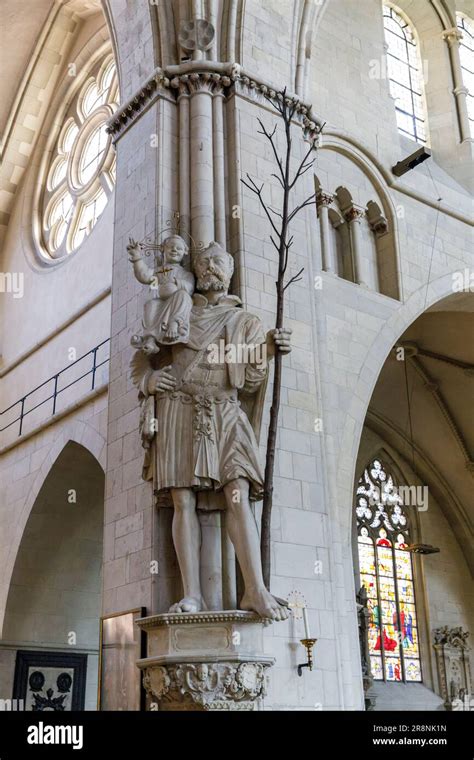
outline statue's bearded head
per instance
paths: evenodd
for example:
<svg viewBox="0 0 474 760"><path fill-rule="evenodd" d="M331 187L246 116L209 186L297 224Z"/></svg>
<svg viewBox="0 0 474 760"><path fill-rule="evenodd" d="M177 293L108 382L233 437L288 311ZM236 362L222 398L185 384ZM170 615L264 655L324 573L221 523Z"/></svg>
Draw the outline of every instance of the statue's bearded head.
<svg viewBox="0 0 474 760"><path fill-rule="evenodd" d="M233 272L234 266L233 257L227 252L216 242L212 242L207 248L198 251L194 254L193 261L193 269L197 279L196 287L198 291L204 292L209 291L220 291L227 292Z"/></svg>

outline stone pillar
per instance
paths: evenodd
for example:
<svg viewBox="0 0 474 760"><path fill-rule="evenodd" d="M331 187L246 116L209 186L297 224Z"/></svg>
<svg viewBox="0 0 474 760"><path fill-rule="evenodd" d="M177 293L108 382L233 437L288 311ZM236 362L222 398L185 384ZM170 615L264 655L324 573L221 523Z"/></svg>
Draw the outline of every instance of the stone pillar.
<svg viewBox="0 0 474 760"><path fill-rule="evenodd" d="M460 41L463 37L462 33L456 26L451 29L444 31L442 36L448 45L454 84L453 94L455 95L459 119L461 142L472 139L471 137L467 104L467 98L469 93L468 89L463 82L459 51L460 45Z"/></svg>
<svg viewBox="0 0 474 760"><path fill-rule="evenodd" d="M225 612L203 612L192 614L164 614L139 619L138 624L147 634L147 656L136 663L143 673L143 682L147 695L147 710L157 709L164 711L230 711L239 710L252 711L259 707L265 694L267 668L274 664L274 658L263 654L263 620L253 613L233 610Z"/></svg>
<svg viewBox="0 0 474 760"><path fill-rule="evenodd" d="M237 608L237 585L236 562L235 550L227 531L227 516L225 511L221 513L221 547L222 569L222 600L224 609L233 609Z"/></svg>
<svg viewBox="0 0 474 760"><path fill-rule="evenodd" d="M201 543L200 558L201 562L200 571L202 592L209 610L224 610L222 587L223 575L221 537L221 512L199 512L199 520L201 528Z"/></svg>
<svg viewBox="0 0 474 760"><path fill-rule="evenodd" d="M320 224L322 266L323 270L329 273L336 273L337 269L330 243L330 232L329 227L330 223L328 209L333 201L333 195L320 191L316 196L317 211Z"/></svg>
<svg viewBox="0 0 474 760"><path fill-rule="evenodd" d="M352 249L352 253L354 270L354 279L356 283L364 287L368 287L366 282L365 269L362 256L362 246L360 225L361 219L365 217L365 210L353 204L344 214L345 218L349 225Z"/></svg>
<svg viewBox="0 0 474 760"><path fill-rule="evenodd" d="M226 246L226 220L225 197L225 177L224 154L224 96L223 87L220 83L216 85L212 103L213 113L213 137L214 171L214 207L215 229L215 240L225 248ZM231 80L227 80L229 84Z"/></svg>
<svg viewBox="0 0 474 760"><path fill-rule="evenodd" d="M215 238L214 217L214 179L213 156L213 106L212 79L210 74L206 72L199 74L195 73L189 74L190 100L190 129L191 191L191 233L195 246L206 245Z"/></svg>
<svg viewBox="0 0 474 760"><path fill-rule="evenodd" d="M190 136L189 132L190 120L190 111L189 92L187 87L180 81L179 86L178 104L179 112L179 198L180 230L182 234L190 234L190 154Z"/></svg>

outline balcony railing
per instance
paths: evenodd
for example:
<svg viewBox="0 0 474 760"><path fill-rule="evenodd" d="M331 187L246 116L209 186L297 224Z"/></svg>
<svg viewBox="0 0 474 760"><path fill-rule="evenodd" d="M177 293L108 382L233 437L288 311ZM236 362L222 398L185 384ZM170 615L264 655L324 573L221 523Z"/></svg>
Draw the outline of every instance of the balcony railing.
<svg viewBox="0 0 474 760"><path fill-rule="evenodd" d="M84 381L81 389L82 393L93 391L96 387L99 370L109 362L109 348L110 338L108 338L48 379L12 404L0 413L0 433L9 429L18 424L18 437L24 433L24 422L26 417L51 402L51 412L41 417L42 422L50 416L54 416L58 410L58 400L61 395L80 382ZM74 369L80 373L78 377L74 377ZM9 416L16 415L13 420L9 420ZM47 393L45 398L40 397ZM90 377L90 382L85 380Z"/></svg>

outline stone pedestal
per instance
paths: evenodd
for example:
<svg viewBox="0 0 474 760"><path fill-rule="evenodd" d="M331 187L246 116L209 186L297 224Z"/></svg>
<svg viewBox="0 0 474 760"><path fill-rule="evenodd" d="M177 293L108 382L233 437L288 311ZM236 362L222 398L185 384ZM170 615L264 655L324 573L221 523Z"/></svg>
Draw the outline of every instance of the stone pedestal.
<svg viewBox="0 0 474 760"><path fill-rule="evenodd" d="M258 710L265 692L267 670L274 662L274 658L263 654L263 631L264 621L255 613L233 610L192 613L161 614L139 619L137 623L147 634L147 657L138 661L137 665L143 672L143 682L147 695L147 709L212 711L221 710Z"/></svg>

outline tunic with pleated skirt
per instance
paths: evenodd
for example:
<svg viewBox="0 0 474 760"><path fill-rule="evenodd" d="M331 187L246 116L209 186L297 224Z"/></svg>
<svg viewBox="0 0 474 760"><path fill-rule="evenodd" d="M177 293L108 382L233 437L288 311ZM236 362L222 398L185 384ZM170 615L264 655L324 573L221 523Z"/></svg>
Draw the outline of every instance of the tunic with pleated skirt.
<svg viewBox="0 0 474 760"><path fill-rule="evenodd" d="M237 347L259 346L266 341L260 319L240 309L236 296L223 295L217 305L209 305L205 296L195 294L190 323L189 343L173 346L171 360L164 355L161 360L162 365L171 364L170 372L177 380L177 387L171 391L156 392L155 408L157 430L154 448L155 472L155 490L159 493L174 488L191 488L197 491L219 492L228 483L238 478L249 480L251 500L260 500L263 495L263 475L257 439L259 431L268 368L251 362L210 361L210 347L223 343ZM206 508L206 501L201 499L200 508ZM207 508L214 508L212 500ZM225 505L221 498L219 508Z"/></svg>

